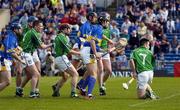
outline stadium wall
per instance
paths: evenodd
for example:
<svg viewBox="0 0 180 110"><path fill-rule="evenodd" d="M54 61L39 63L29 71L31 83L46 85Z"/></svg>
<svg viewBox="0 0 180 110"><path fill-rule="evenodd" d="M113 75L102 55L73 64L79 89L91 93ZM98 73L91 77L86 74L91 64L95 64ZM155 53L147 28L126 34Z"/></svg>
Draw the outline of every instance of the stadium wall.
<svg viewBox="0 0 180 110"><path fill-rule="evenodd" d="M0 32L2 28L3 28L9 23L10 19L10 10L8 9L0 9Z"/></svg>
<svg viewBox="0 0 180 110"><path fill-rule="evenodd" d="M102 7L106 8L111 5L114 1L115 0L99 0L97 1L96 2L96 6L98 7Z"/></svg>

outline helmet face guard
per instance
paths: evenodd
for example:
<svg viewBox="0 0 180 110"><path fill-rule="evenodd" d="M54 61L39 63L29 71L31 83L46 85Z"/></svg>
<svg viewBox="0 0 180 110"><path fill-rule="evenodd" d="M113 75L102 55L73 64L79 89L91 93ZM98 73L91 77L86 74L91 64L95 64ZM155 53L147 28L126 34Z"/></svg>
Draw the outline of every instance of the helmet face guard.
<svg viewBox="0 0 180 110"><path fill-rule="evenodd" d="M101 12L98 18L98 22L100 23L104 21L110 21L110 15L106 12Z"/></svg>
<svg viewBox="0 0 180 110"><path fill-rule="evenodd" d="M107 22L110 22L110 15L109 14L105 12L101 12L98 18L99 25L100 24L104 27L102 28L107 28L109 23Z"/></svg>

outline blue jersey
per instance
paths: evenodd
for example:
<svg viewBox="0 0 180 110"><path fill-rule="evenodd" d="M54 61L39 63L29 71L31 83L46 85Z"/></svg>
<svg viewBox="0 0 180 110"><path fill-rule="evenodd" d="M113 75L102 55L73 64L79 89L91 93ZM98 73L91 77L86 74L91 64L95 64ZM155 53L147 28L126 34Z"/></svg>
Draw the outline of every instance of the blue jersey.
<svg viewBox="0 0 180 110"><path fill-rule="evenodd" d="M78 33L80 38L82 38L86 39L89 34L90 36L93 26L89 21L87 21L80 27L79 32L80 33Z"/></svg>
<svg viewBox="0 0 180 110"><path fill-rule="evenodd" d="M91 35L92 30L94 25L92 24L88 21L87 21L82 25L81 25L80 29L79 29L77 42L79 47L82 45L83 45L84 41L85 42L89 35Z"/></svg>
<svg viewBox="0 0 180 110"><path fill-rule="evenodd" d="M100 45L102 41L103 37L103 28L100 24L96 24L98 25L93 26L91 33L88 37L87 39L86 37L86 43L85 41L84 46L91 46L90 43L91 40L94 39L96 44L96 50L99 51L100 49ZM91 51L92 53L92 50Z"/></svg>
<svg viewBox="0 0 180 110"><path fill-rule="evenodd" d="M7 36L6 37L2 42L2 43L4 47L4 58L11 60L13 59L12 56L13 50L18 47L18 42L17 37L14 32L10 31L9 31Z"/></svg>

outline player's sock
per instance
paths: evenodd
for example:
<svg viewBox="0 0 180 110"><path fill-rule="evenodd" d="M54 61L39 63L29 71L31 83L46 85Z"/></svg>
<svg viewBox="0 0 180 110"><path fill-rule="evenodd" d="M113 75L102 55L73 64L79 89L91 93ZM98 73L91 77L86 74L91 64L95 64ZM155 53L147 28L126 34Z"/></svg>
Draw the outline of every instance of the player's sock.
<svg viewBox="0 0 180 110"><path fill-rule="evenodd" d="M82 84L83 85L85 81L86 80L82 79L77 83L77 87L78 89L82 88Z"/></svg>
<svg viewBox="0 0 180 110"><path fill-rule="evenodd" d="M88 76L84 82L82 86L82 89L85 89L89 82L90 78L90 76Z"/></svg>
<svg viewBox="0 0 180 110"><path fill-rule="evenodd" d="M90 76L88 86L88 94L91 94L95 85L96 79L94 77Z"/></svg>

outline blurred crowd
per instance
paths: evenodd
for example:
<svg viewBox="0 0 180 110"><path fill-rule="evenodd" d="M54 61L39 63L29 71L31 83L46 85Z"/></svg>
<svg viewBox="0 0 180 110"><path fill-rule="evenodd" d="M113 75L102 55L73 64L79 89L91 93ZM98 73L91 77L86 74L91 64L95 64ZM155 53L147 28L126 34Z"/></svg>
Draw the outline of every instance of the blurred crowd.
<svg viewBox="0 0 180 110"><path fill-rule="evenodd" d="M129 40L129 48L132 49L136 48L138 45L139 38L140 38L145 35L148 35L153 36L151 47L155 55L159 54L157 55L163 56L165 52L166 53L171 52L178 54L178 51L180 47L179 41L180 37L180 26L180 1L178 0L127 0L126 3L118 7L116 17L119 21L123 21L121 26L119 27L120 31L121 31L120 36L122 36L121 34L126 35L126 36ZM171 36L167 36L170 35L171 33ZM173 37L171 38L168 37Z"/></svg>

